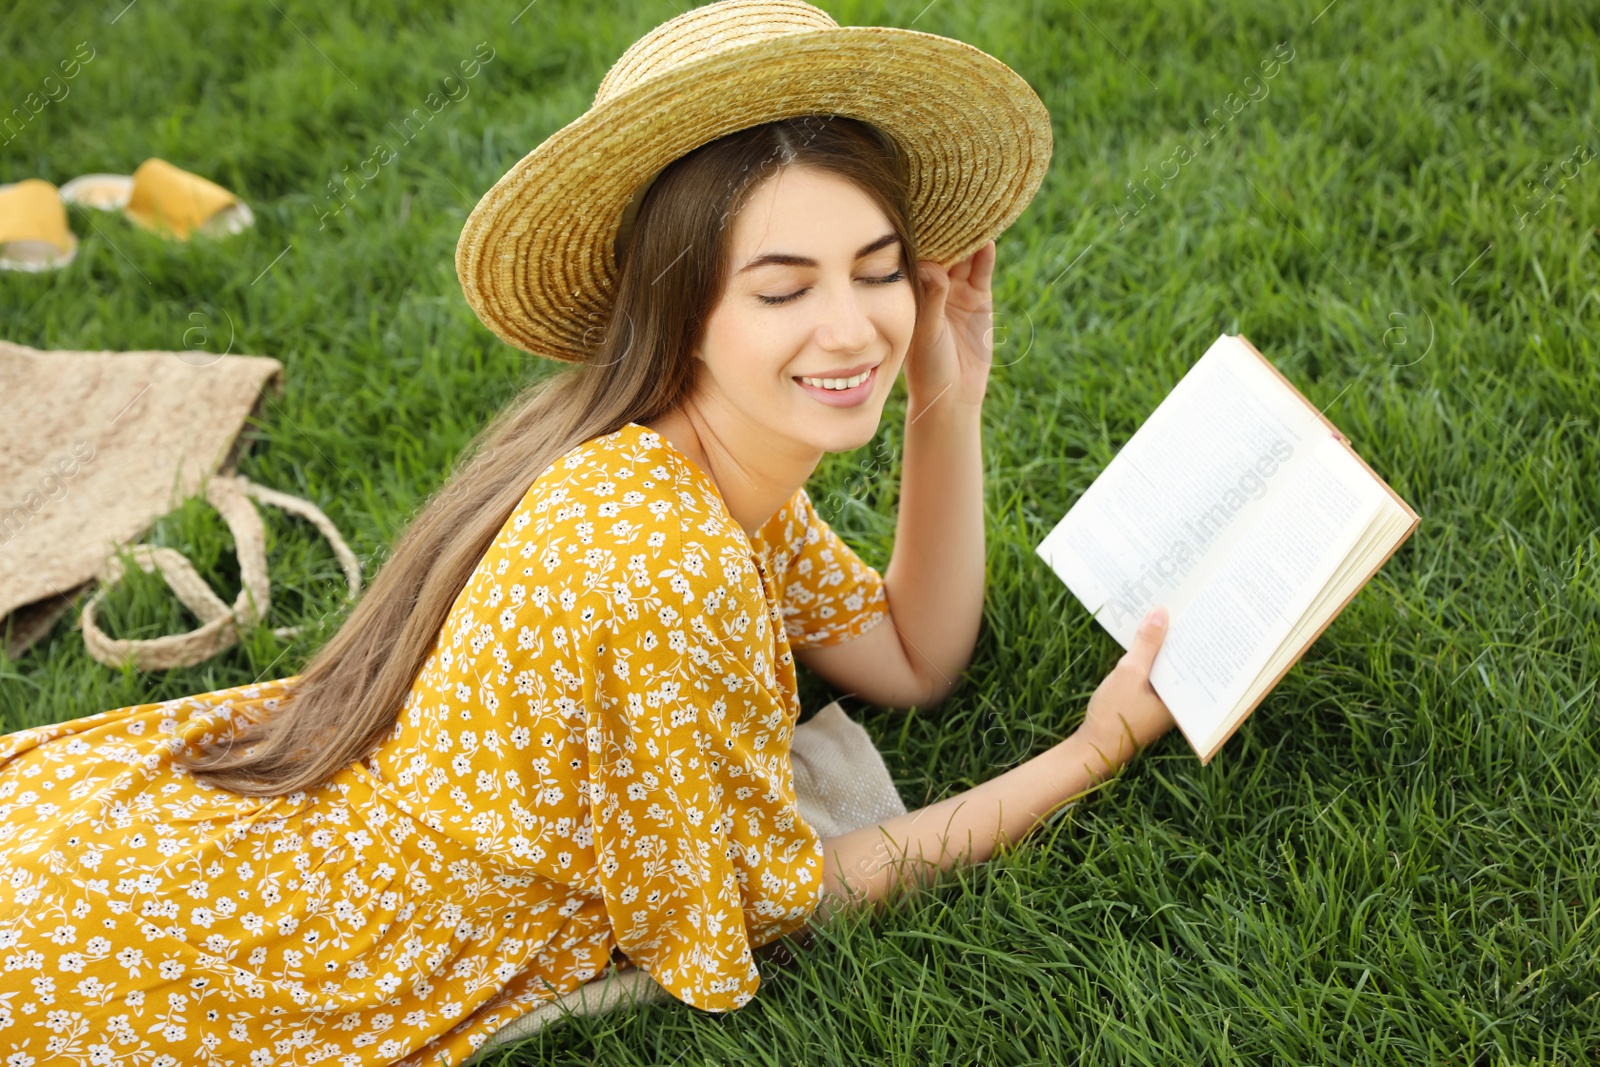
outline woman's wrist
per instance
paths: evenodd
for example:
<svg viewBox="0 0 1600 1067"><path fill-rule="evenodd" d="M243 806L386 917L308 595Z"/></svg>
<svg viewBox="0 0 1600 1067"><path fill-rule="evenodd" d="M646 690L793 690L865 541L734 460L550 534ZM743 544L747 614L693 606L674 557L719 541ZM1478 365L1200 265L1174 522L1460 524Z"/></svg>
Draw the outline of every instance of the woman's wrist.
<svg viewBox="0 0 1600 1067"><path fill-rule="evenodd" d="M954 384L925 396L922 392L907 387L907 423L920 422L926 417L947 417L959 420L981 421L981 414L984 397L980 396L975 401L958 398Z"/></svg>
<svg viewBox="0 0 1600 1067"><path fill-rule="evenodd" d="M1055 747L1056 757L1061 764L1063 773L1082 781L1081 789L1088 789L1116 775L1138 752L1127 732L1119 736L1108 730L1101 730L1086 722Z"/></svg>

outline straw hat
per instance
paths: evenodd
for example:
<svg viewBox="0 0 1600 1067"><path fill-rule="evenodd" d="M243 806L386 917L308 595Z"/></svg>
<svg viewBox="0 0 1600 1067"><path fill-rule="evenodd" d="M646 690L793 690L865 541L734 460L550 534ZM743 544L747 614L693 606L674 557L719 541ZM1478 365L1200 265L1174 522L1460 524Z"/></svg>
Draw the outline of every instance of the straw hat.
<svg viewBox="0 0 1600 1067"><path fill-rule="evenodd" d="M806 114L833 114L867 121L897 141L907 160L912 216L921 257L950 266L1008 228L1041 185L1053 149L1049 113L1031 87L1004 63L964 42L918 31L887 27L840 27L826 12L801 0L720 0L675 16L630 46L602 80L591 108L521 159L484 195L467 220L457 246L456 267L468 301L480 319L504 341L528 352L568 362L584 362L599 348L584 338L607 323L616 281L615 249L651 181L672 161L720 136L766 122Z"/></svg>

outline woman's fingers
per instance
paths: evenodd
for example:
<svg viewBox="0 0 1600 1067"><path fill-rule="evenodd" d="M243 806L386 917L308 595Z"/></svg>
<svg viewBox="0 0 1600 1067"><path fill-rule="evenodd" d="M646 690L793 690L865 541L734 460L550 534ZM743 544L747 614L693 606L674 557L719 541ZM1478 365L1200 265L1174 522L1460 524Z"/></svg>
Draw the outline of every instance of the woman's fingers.
<svg viewBox="0 0 1600 1067"><path fill-rule="evenodd" d="M1141 676L1147 679L1152 668L1153 662L1166 635L1168 616L1165 606L1157 606L1149 612L1137 632L1133 644L1119 661L1138 670Z"/></svg>
<svg viewBox="0 0 1600 1067"><path fill-rule="evenodd" d="M996 259L996 242L992 239L974 253L969 284L976 290L987 290L992 284L993 267Z"/></svg>

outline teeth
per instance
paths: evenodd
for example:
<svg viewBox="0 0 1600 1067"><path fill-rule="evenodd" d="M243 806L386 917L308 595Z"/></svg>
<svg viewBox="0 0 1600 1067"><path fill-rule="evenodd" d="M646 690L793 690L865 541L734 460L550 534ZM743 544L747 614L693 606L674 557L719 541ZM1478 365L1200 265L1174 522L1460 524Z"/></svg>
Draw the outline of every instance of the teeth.
<svg viewBox="0 0 1600 1067"><path fill-rule="evenodd" d="M871 369L849 378L821 378L801 376L800 380L806 384L816 387L834 390L841 390L851 388L866 380L871 374Z"/></svg>

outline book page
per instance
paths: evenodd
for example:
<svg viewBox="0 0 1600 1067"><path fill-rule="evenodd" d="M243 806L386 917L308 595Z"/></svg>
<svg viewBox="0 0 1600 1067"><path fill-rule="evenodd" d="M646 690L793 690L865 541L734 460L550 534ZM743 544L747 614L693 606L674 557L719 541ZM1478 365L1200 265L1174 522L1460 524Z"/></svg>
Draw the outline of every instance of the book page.
<svg viewBox="0 0 1600 1067"><path fill-rule="evenodd" d="M1237 338L1225 335L1218 339L1158 406L1036 550L1123 648L1129 647L1147 609L1166 603L1173 623L1281 488L1330 431Z"/></svg>
<svg viewBox="0 0 1600 1067"><path fill-rule="evenodd" d="M1167 637L1152 667L1151 682L1196 750L1205 755L1233 724L1233 714L1264 666L1285 642L1296 645L1295 629L1319 624L1306 614L1378 516L1386 496L1349 452L1329 435L1310 454L1268 506L1213 570L1204 586L1172 619Z"/></svg>
<svg viewBox="0 0 1600 1067"><path fill-rule="evenodd" d="M1231 717L1236 720L1252 708L1299 655L1310 636L1319 632L1349 598L1365 584L1367 577L1384 557L1403 540L1412 523L1411 516L1386 495L1380 503L1376 518L1362 535L1330 580L1316 596L1295 631L1288 634L1247 688L1241 704Z"/></svg>

